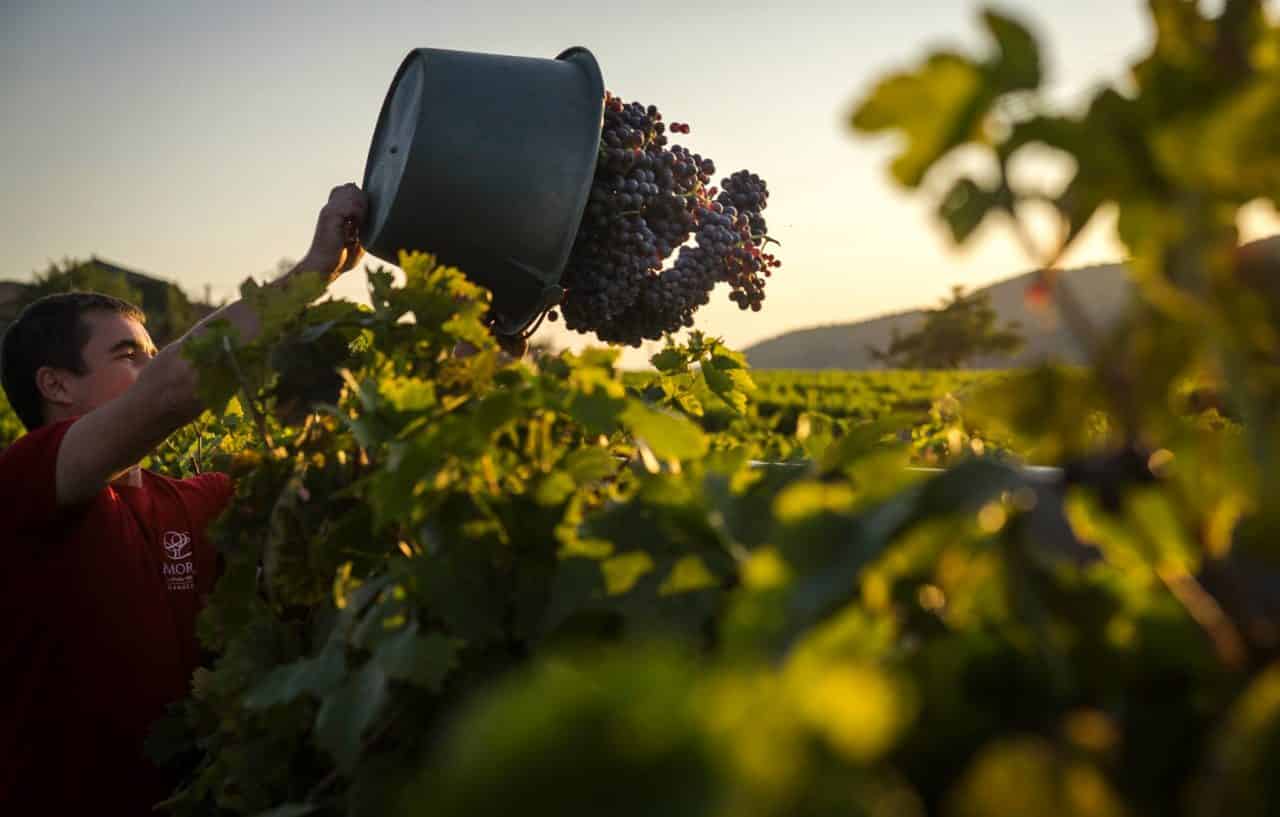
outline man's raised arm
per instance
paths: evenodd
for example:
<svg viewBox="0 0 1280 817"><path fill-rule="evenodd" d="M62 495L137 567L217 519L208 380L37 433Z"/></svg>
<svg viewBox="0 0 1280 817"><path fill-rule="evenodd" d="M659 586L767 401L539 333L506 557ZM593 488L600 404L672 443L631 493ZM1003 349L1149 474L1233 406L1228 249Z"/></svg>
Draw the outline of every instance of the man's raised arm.
<svg viewBox="0 0 1280 817"><path fill-rule="evenodd" d="M210 322L223 320L232 324L246 343L258 337L262 328L252 305L239 299L207 316L179 339L166 346L139 374L137 380L123 394L83 415L67 431L59 450L56 472L58 506L74 505L91 498L114 478L140 461L176 430L196 419L205 407L198 397L198 375L193 365L183 357L183 345L191 338L200 336ZM331 280L357 264L363 252L356 237L366 211L366 197L353 183L335 188L321 210L311 248L300 264L270 285L280 285L301 271L321 271Z"/></svg>

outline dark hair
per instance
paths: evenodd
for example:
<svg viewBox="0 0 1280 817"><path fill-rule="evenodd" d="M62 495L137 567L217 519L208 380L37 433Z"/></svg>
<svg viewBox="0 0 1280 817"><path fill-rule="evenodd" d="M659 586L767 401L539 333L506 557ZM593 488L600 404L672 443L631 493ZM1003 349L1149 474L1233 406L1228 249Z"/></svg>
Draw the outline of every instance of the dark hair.
<svg viewBox="0 0 1280 817"><path fill-rule="evenodd" d="M43 399L36 384L36 372L45 365L72 371L79 376L88 373L82 353L90 337L91 329L82 317L90 311L117 312L145 324L145 315L140 308L118 298L97 292L74 291L47 295L27 305L5 331L0 344L0 382L14 411L27 429L32 430L44 424Z"/></svg>

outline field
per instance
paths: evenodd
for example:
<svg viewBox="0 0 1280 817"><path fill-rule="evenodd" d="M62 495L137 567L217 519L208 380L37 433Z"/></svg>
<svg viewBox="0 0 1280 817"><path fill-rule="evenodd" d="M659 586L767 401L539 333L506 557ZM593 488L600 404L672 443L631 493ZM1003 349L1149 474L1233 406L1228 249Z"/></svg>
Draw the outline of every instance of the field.
<svg viewBox="0 0 1280 817"><path fill-rule="evenodd" d="M797 436L818 431L840 435L856 427L875 428L913 441L914 462L933 465L943 461L956 433L961 433L965 446L971 442L960 413L966 395L1009 378L1010 372L946 370L807 371L801 370L759 370L748 373L753 386L738 412L695 377L687 391L695 402L683 405L706 432L725 432L740 441L753 441L761 457L772 460L808 459L806 447ZM626 372L623 381L643 395L647 385L659 379L657 372ZM667 396L659 389L650 389L647 394Z"/></svg>
<svg viewBox="0 0 1280 817"><path fill-rule="evenodd" d="M920 371L869 371L863 372L770 370L751 372L757 388L752 402L761 417L804 411L820 413L834 418L855 421L875 420L891 413L914 410L925 416L935 402L948 395L961 396L970 388L999 379L1003 373L944 370Z"/></svg>
<svg viewBox="0 0 1280 817"><path fill-rule="evenodd" d="M963 398L966 391L982 384L995 382L1008 375L1003 372L971 372L951 370L851 371L756 370L749 373L755 387L746 414L756 425L773 433L794 434L796 419L802 414L821 415L833 420L855 423L880 419L893 414L915 413L922 424L928 421L930 411L940 400L949 396ZM24 430L0 391L0 447L8 444ZM727 424L733 416L722 401L708 399L715 409L706 424ZM626 372L623 379L630 387L641 388L654 377L655 372Z"/></svg>
<svg viewBox="0 0 1280 817"><path fill-rule="evenodd" d="M1240 430L1209 411L1177 415L1158 452L1140 455L1117 436L1084 371L751 373L737 353L698 333L654 357L654 371L621 373L607 349L506 363L481 328L479 293L456 272L417 256L403 289L374 271L375 307L330 301L297 313L302 296L284 289L262 305L278 322L270 335L226 360L217 330L193 348L209 405L226 407L174 435L148 464L176 476L217 468L237 478L238 496L212 530L226 567L198 627L211 661L195 675L192 697L154 732L149 751L184 780L170 806L176 814L392 814L398 802L424 804L448 814L585 813L605 796L693 814L729 801L741 815L844 814L895 801L917 814L959 797L990 805L1012 796L1000 781L1014 769L1043 797L1115 806L1123 800L1169 805L1167 779L1215 762L1208 735L1237 735L1233 712L1258 695L1241 663L1256 649L1229 620L1202 617L1213 576L1195 577L1194 543L1176 535L1187 492L1243 454ZM1064 481L1048 483L1015 467L1026 454L1066 467ZM1131 752L1141 775L1112 778L1109 764ZM464 359L444 353L466 337L482 351ZM1058 775L1070 773L1081 791L1057 789ZM447 323L400 319L445 311ZM1184 457L1201 463L1193 472L1167 468Z"/></svg>

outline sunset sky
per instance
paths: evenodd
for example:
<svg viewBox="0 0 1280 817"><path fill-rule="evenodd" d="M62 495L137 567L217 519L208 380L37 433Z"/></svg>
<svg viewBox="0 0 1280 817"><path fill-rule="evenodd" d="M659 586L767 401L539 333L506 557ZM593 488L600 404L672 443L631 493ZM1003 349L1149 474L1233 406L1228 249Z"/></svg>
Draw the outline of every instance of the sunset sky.
<svg viewBox="0 0 1280 817"><path fill-rule="evenodd" d="M885 172L891 141L861 139L844 125L852 105L883 72L915 63L931 46L981 47L976 4L959 0L918 0L896 3L827 0L799 5L758 2L491 2L308 3L10 2L0 7L0 97L6 117L0 129L0 235L6 255L0 278L25 278L53 260L93 255L174 281L198 297L209 284L216 300L228 296L245 276L268 277L281 258L301 256L330 187L360 180L377 113L395 69L409 50L423 46L549 58L572 44L590 47L601 65L607 87L626 98L657 104L668 118L693 124L683 143L715 160L720 172L749 168L767 179L772 194L766 216L785 266L771 280L763 313L741 313L720 289L699 316L699 327L740 347L794 328L841 322L934 303L956 283L976 287L1026 270L1030 265L999 224L985 230L973 247L956 254L931 219L929 202L894 189ZM1142 2L1075 0L1001 3L1041 34L1053 95L1067 104L1084 99L1091 87L1116 75L1150 40ZM1121 254L1103 221L1068 261L1074 264L1116 260ZM359 297L364 275L351 273L332 287L337 296ZM554 329L540 333L559 345L589 341ZM1260 217L1250 229L1265 233L1272 222Z"/></svg>

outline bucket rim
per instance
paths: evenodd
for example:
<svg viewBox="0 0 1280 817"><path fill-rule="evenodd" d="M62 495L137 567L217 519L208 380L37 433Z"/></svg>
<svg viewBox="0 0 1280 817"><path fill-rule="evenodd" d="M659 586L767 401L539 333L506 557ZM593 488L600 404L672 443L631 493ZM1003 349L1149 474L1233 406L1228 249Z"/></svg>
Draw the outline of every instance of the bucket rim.
<svg viewBox="0 0 1280 817"><path fill-rule="evenodd" d="M386 121L391 115L390 102L397 91L402 78L411 65L417 53L425 49L413 48L402 58L383 97L365 160L361 186L367 196L370 185L370 177L375 166L374 159L379 146L378 135L384 132ZM368 247L372 244L374 223L372 219L366 219L361 227L360 234L361 245ZM398 266L400 259L382 259L386 261L391 261ZM396 196L392 196L393 202Z"/></svg>
<svg viewBox="0 0 1280 817"><path fill-rule="evenodd" d="M572 46L560 52L555 59L573 63L586 72L589 83L589 99L593 101L595 114L590 123L587 141L591 146L588 169L583 175L571 213L570 227L565 237L554 269L549 271L550 280L543 284L543 301L554 290L560 290L562 295L563 276L580 228L593 183L598 162L603 125L605 88L602 72L593 53L585 46ZM520 327L519 331L524 331L547 307L543 306Z"/></svg>

